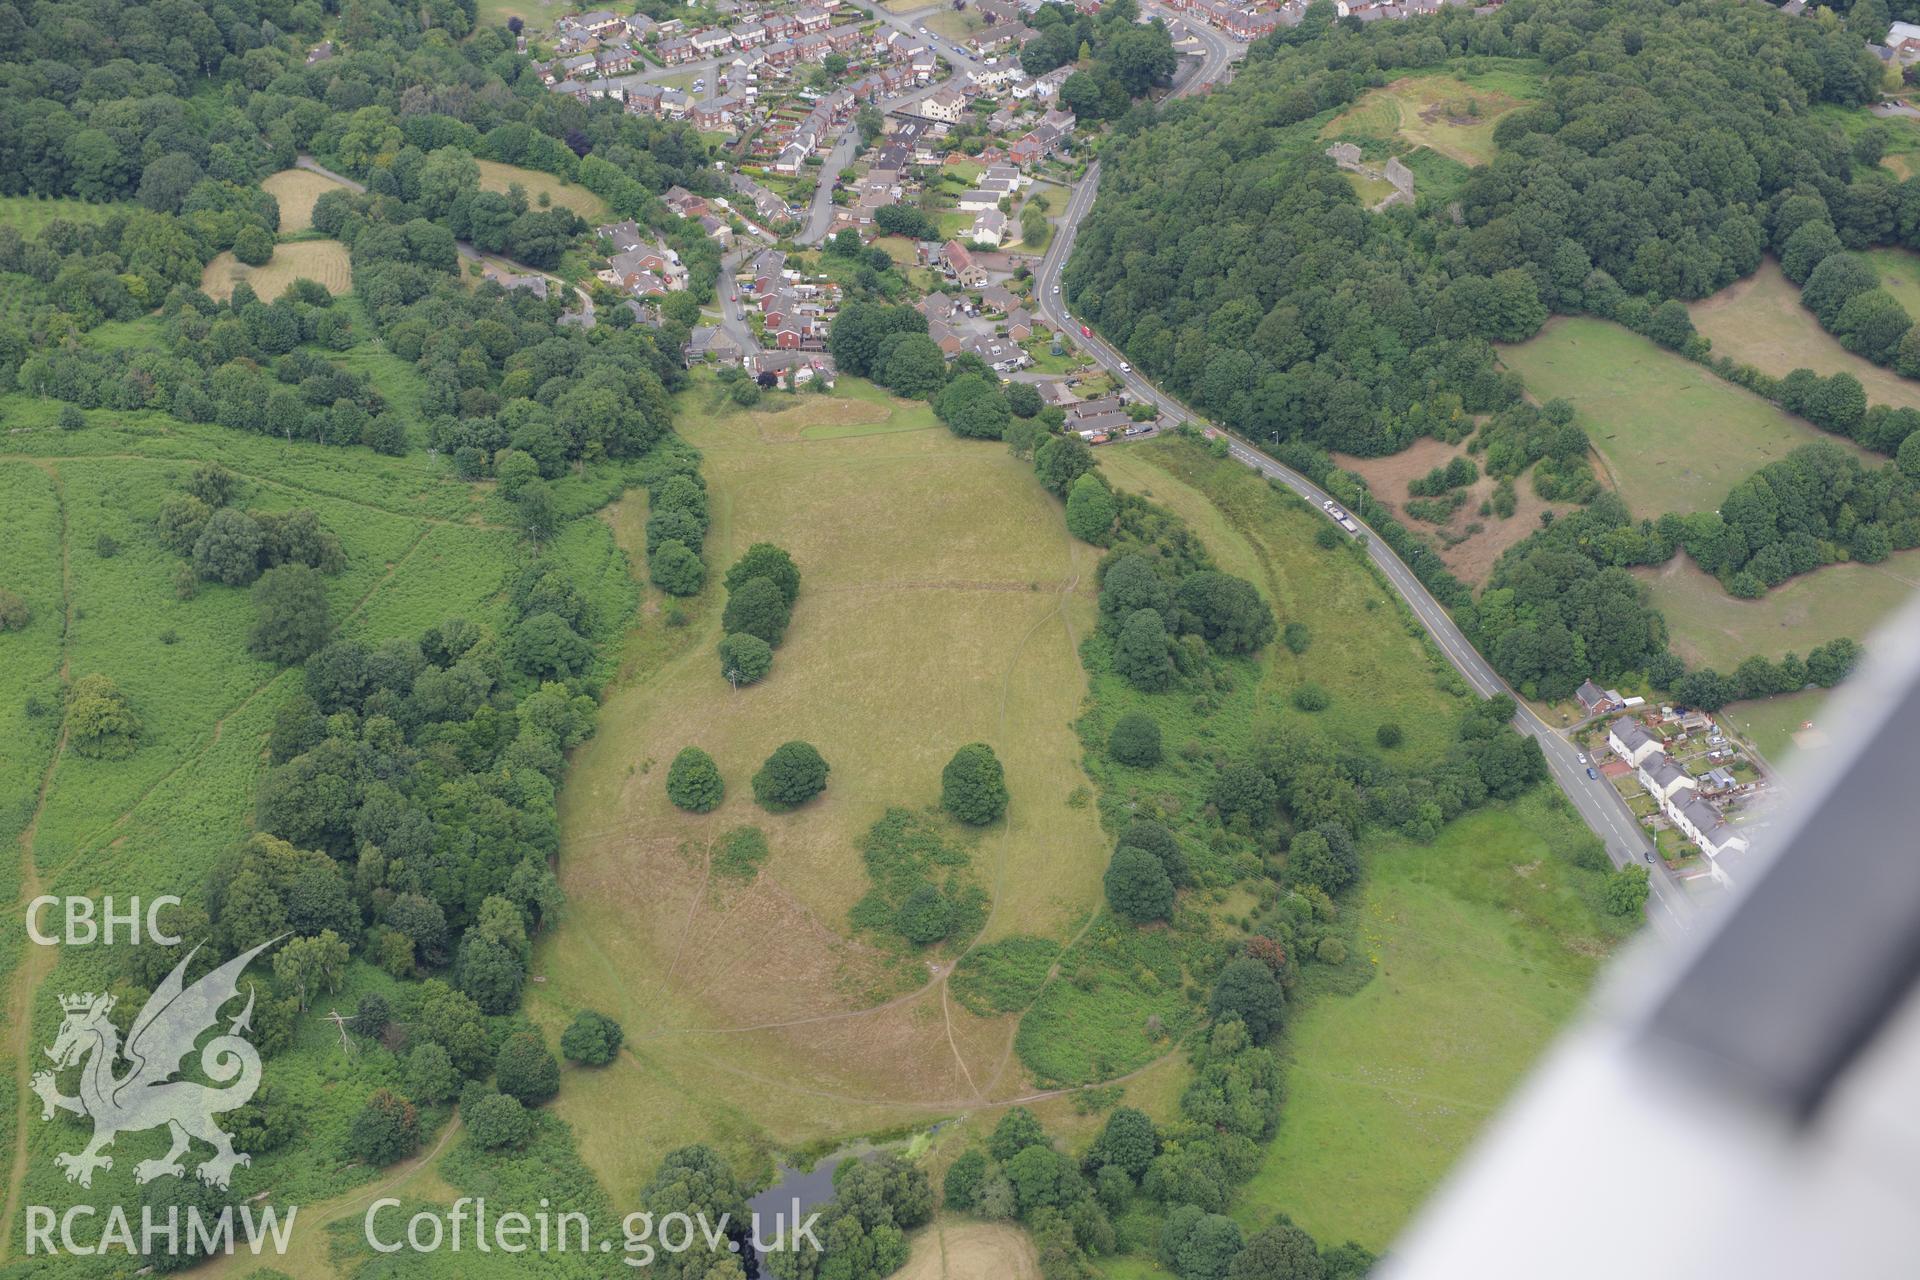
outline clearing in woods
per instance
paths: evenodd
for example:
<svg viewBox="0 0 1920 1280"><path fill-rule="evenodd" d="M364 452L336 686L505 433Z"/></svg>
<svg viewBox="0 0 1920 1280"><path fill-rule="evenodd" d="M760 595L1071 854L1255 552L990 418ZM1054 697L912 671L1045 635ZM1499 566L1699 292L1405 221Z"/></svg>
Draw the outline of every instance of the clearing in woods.
<svg viewBox="0 0 1920 1280"><path fill-rule="evenodd" d="M570 183L545 172L488 160L478 160L482 190L505 193L516 183L525 190L531 208L540 209L539 198L544 193L552 205L568 207L592 224L604 223L609 215L609 208L601 198L577 183Z"/></svg>
<svg viewBox="0 0 1920 1280"><path fill-rule="evenodd" d="M263 301L273 302L299 278L314 280L336 296L351 290L351 268L347 247L335 239L276 243L272 259L257 268L239 262L229 250L210 260L203 274L202 291L221 302L230 297L236 285L244 280Z"/></svg>
<svg viewBox="0 0 1920 1280"><path fill-rule="evenodd" d="M1753 275L1689 306L1695 329L1712 342L1713 351L1777 377L1805 367L1825 377L1842 371L1854 375L1864 386L1869 403L1920 408L1920 384L1849 351L1820 325L1813 313L1801 305L1800 289L1784 276L1775 260L1769 257ZM1864 255L1880 270L1886 288L1912 313L1920 313L1920 257L1902 250L1881 250Z"/></svg>
<svg viewBox="0 0 1920 1280"><path fill-rule="evenodd" d="M1488 162L1494 154L1493 130L1499 119L1539 93L1539 81L1528 63L1516 62L1510 68L1462 78L1442 73L1409 75L1366 94L1321 130L1322 139L1384 142L1394 152L1425 146L1470 167Z"/></svg>
<svg viewBox="0 0 1920 1280"><path fill-rule="evenodd" d="M975 834L934 815L942 834L970 853L970 874L992 899L983 940L1024 932L1066 942L1096 908L1108 848L1092 806L1068 803L1085 781L1072 728L1086 685L1076 646L1093 624L1095 550L1068 537L1059 505L1003 447L897 426L926 412L843 378L839 394L801 397L782 413L739 411L703 377L682 398L681 433L703 451L714 520L707 547L714 577L677 626L655 598L630 643L649 654L607 698L595 737L579 750L560 798L569 925L539 945L531 1011L550 1026L589 1006L613 1015L628 1032L621 1061L564 1090L554 1106L575 1125L583 1157L608 1187L637 1186L664 1149L693 1140L716 1141L737 1159L1011 1099L1031 1092L1011 1048L1014 1020L972 1016L938 982L957 949L906 955L852 929L848 911L870 886L858 841L889 808L937 805L941 770L959 745L984 740L1000 755L1013 799L1007 818ZM790 628L767 679L734 691L716 661L725 567L759 540L787 547L805 576ZM793 738L815 743L832 768L825 794L796 812L773 815L754 804L748 781L774 747ZM726 802L706 816L681 813L664 796L666 765L688 744L710 752L726 780ZM756 876L726 876L710 865L723 836L742 825L760 828L772 851ZM639 565L645 547L637 519L624 511L615 526ZM630 1125L598 1124L615 1096Z"/></svg>
<svg viewBox="0 0 1920 1280"><path fill-rule="evenodd" d="M1578 420L1603 458L1614 487L1636 517L1715 509L1735 484L1801 445L1821 439L1850 449L1869 466L1885 461L1838 436L1831 435L1618 324L1588 317L1555 317L1530 341L1500 348L1502 363L1520 375L1535 401L1564 398L1576 406Z"/></svg>
<svg viewBox="0 0 1920 1280"><path fill-rule="evenodd" d="M894 1280L1038 1280L1041 1273L1032 1240L1023 1229L1009 1224L940 1218L913 1239L911 1255Z"/></svg>
<svg viewBox="0 0 1920 1280"><path fill-rule="evenodd" d="M1879 564L1846 563L1831 565L1792 578L1753 601L1735 598L1682 553L1664 565L1632 570L1651 586L1654 603L1666 617L1674 650L1691 666L1710 666L1729 673L1744 659L1757 653L1776 660L1790 649L1804 657L1810 649L1840 636L1865 641L1876 625L1909 600L1920 583L1920 549L1896 552Z"/></svg>
<svg viewBox="0 0 1920 1280"><path fill-rule="evenodd" d="M285 235L301 233L311 229L313 205L321 195L334 190L349 190L333 179L305 169L290 168L271 175L260 182L261 189L275 197L280 209L280 234Z"/></svg>

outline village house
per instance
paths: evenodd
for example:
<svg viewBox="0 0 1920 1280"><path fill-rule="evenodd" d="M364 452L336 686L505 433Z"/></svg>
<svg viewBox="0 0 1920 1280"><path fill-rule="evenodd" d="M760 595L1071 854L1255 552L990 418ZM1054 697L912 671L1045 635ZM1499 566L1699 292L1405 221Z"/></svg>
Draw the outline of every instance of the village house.
<svg viewBox="0 0 1920 1280"><path fill-rule="evenodd" d="M483 277L507 290L524 290L544 301L548 295L548 279L544 275L515 273L488 263L483 268Z"/></svg>
<svg viewBox="0 0 1920 1280"><path fill-rule="evenodd" d="M941 263L949 275L964 287L976 287L985 282L987 273L975 262L970 250L959 242L949 240L940 251Z"/></svg>
<svg viewBox="0 0 1920 1280"><path fill-rule="evenodd" d="M970 232L972 243L984 244L997 248L1005 242L1007 235L1007 216L996 208L979 213L976 217Z"/></svg>
<svg viewBox="0 0 1920 1280"><path fill-rule="evenodd" d="M919 105L920 115L948 124L956 124L967 112L967 99L961 94L949 88L944 88L926 96Z"/></svg>
<svg viewBox="0 0 1920 1280"><path fill-rule="evenodd" d="M1894 21L1890 26L1884 44L1895 60L1904 67L1920 60L1920 25L1902 21Z"/></svg>
<svg viewBox="0 0 1920 1280"><path fill-rule="evenodd" d="M1032 363L1031 357L1016 344L1006 338L975 336L964 340L962 350L977 356L997 372L1003 374L1011 373Z"/></svg>
<svg viewBox="0 0 1920 1280"><path fill-rule="evenodd" d="M623 45L607 45L596 51L594 55L595 69L599 75L604 76L623 74L630 71L639 59L637 53L632 49Z"/></svg>
<svg viewBox="0 0 1920 1280"><path fill-rule="evenodd" d="M786 201L748 176L737 171L729 174L729 182L735 193L749 201L753 206L756 216L764 222L778 222L791 216Z"/></svg>
<svg viewBox="0 0 1920 1280"><path fill-rule="evenodd" d="M1056 67L1044 75L1013 87L1014 97L1022 102L1028 98L1058 98L1062 84L1068 83L1068 77L1073 74L1073 67L1066 65L1066 67Z"/></svg>
<svg viewBox="0 0 1920 1280"><path fill-rule="evenodd" d="M705 235L718 243L723 250L731 248L734 238L734 231L729 223L712 214L704 214L698 220Z"/></svg>
<svg viewBox="0 0 1920 1280"><path fill-rule="evenodd" d="M610 244L609 267L595 274L602 280L623 292L642 296L684 290L688 283L688 273L675 251L645 235L633 219L599 227L596 233Z"/></svg>
<svg viewBox="0 0 1920 1280"><path fill-rule="evenodd" d="M996 95L1009 90L1016 84L1025 81L1024 72L1016 65L1010 62L1002 65L981 67L968 75L969 86L978 94Z"/></svg>
<svg viewBox="0 0 1920 1280"><path fill-rule="evenodd" d="M1583 715L1592 716L1622 707L1626 702L1615 690L1603 690L1589 679L1576 690L1575 696L1582 709Z"/></svg>
<svg viewBox="0 0 1920 1280"><path fill-rule="evenodd" d="M990 311L1003 315L1012 311L1017 305L1017 299L1004 285L992 284L980 289L979 294L982 307Z"/></svg>
<svg viewBox="0 0 1920 1280"><path fill-rule="evenodd" d="M1617 719L1609 726L1608 743L1615 754L1629 765L1636 768L1651 755L1662 750L1660 740L1649 733L1638 719L1624 716Z"/></svg>
<svg viewBox="0 0 1920 1280"><path fill-rule="evenodd" d="M707 360L722 365L736 365L740 363L743 353L738 343L717 326L697 326L691 331L688 341L683 348L683 361L688 367Z"/></svg>
<svg viewBox="0 0 1920 1280"><path fill-rule="evenodd" d="M708 212L709 206L705 199L676 184L668 189L662 197L663 203L676 215L685 218L696 218Z"/></svg>
<svg viewBox="0 0 1920 1280"><path fill-rule="evenodd" d="M957 204L958 209L964 212L980 212L991 209L997 209L1002 195L996 192L975 189L964 192L958 197Z"/></svg>
<svg viewBox="0 0 1920 1280"><path fill-rule="evenodd" d="M1675 801L1680 791L1697 789L1698 784L1687 770L1663 751L1654 751L1638 767L1637 774L1643 785L1654 798L1663 805Z"/></svg>
<svg viewBox="0 0 1920 1280"><path fill-rule="evenodd" d="M696 55L696 60L715 57L729 50L732 46L732 37L726 30L715 28L693 33L688 39Z"/></svg>
<svg viewBox="0 0 1920 1280"><path fill-rule="evenodd" d="M672 39L662 40L655 48L655 54L664 64L675 65L698 60L700 56L692 40L685 37L677 37Z"/></svg>

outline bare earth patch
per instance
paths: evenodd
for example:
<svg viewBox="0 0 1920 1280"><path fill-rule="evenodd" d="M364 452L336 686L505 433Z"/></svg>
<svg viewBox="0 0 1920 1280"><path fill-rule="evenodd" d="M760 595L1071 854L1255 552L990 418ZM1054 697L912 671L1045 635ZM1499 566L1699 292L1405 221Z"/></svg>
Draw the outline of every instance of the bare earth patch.
<svg viewBox="0 0 1920 1280"><path fill-rule="evenodd" d="M1376 499L1394 510L1395 515L1409 528L1419 533L1452 573L1474 586L1484 582L1502 553L1540 527L1540 512L1550 509L1560 512L1572 509L1570 504L1545 502L1535 493L1529 473L1516 478L1517 507L1512 518L1478 514L1481 503L1491 496L1498 483L1484 474L1465 490L1468 499L1443 526L1411 518L1403 511L1409 482L1465 453L1465 445L1451 445L1425 436L1400 453L1376 459L1334 454L1337 464L1364 477ZM1468 534L1468 525L1481 524L1481 532ZM1445 530L1452 538L1439 538L1435 530ZM1448 546L1453 537L1463 539Z"/></svg>

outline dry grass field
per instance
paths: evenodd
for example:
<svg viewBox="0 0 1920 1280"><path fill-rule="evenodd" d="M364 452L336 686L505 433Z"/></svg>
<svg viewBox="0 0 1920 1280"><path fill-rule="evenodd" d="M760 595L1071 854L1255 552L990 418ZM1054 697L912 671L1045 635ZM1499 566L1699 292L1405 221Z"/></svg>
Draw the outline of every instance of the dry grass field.
<svg viewBox="0 0 1920 1280"><path fill-rule="evenodd" d="M347 189L331 179L304 169L290 168L269 176L260 182L261 188L276 198L280 209L280 232L284 235L310 230L312 208L318 197L328 191Z"/></svg>
<svg viewBox="0 0 1920 1280"><path fill-rule="evenodd" d="M1920 408L1920 384L1847 351L1800 302L1800 289L1784 276L1771 257L1752 275L1689 307L1697 331L1712 341L1714 351L1778 377L1804 366L1824 376L1840 372L1852 373L1864 385L1870 403ZM1878 251L1867 256L1880 268L1888 290L1912 312L1920 311L1920 257L1895 251Z"/></svg>
<svg viewBox="0 0 1920 1280"><path fill-rule="evenodd" d="M1072 722L1086 686L1076 644L1093 624L1095 551L1066 535L1058 506L1001 447L957 440L943 430L889 429L885 416L910 410L879 395L802 396L783 414L708 407L700 384L682 413L682 433L703 451L715 518L707 549L716 576L753 541L788 547L806 576L789 633L766 680L734 692L714 659L722 591L716 580L678 629L650 610L632 642L653 655L607 698L596 737L577 754L561 804L570 923L541 946L533 1013L553 1026L584 1005L602 1009L624 1024L631 1052L609 1071L583 1074L555 1104L581 1135L582 1155L609 1186L633 1186L668 1145L707 1138L752 1161L768 1140L787 1147L1010 1100L1030 1092L1012 1052L1013 1019L980 1020L946 997L941 969L887 952L850 928L847 912L869 885L856 842L890 805L921 809L938 801L940 770L958 745L988 741L1004 762L1013 799L1008 818L978 833L947 832L970 851L974 878L992 895L984 940L1022 932L1067 941L1095 909L1107 848L1093 809L1067 803L1084 781ZM772 815L754 805L747 781L773 747L793 737L814 742L833 768L825 795L795 813ZM663 794L667 762L689 743L713 754L729 787L725 804L705 817L678 812ZM718 836L745 824L764 831L772 857L751 881L713 875L709 856ZM634 1123L615 1132L595 1122L615 1100ZM635 540L641 522L622 517L615 530Z"/></svg>
<svg viewBox="0 0 1920 1280"><path fill-rule="evenodd" d="M532 207L539 208L538 199L543 193L548 196L552 205L569 207L589 222L597 224L606 221L611 211L601 198L577 183L567 183L552 175L541 171L485 160L479 160L482 190L504 193L517 182L526 192Z"/></svg>
<svg viewBox="0 0 1920 1280"><path fill-rule="evenodd" d="M1375 138L1385 141L1399 138L1414 148L1423 145L1471 167L1490 160L1495 149L1492 136L1497 120L1537 93L1538 83L1532 76L1519 72L1498 71L1461 80L1445 74L1427 74L1405 77L1366 94L1322 129L1322 138Z"/></svg>
<svg viewBox="0 0 1920 1280"><path fill-rule="evenodd" d="M336 240L316 240L276 244L273 258L260 267L251 267L241 263L229 252L221 253L209 262L203 274L201 289L214 299L224 301L241 281L247 282L261 299L272 302L298 278L315 280L337 296L351 290L351 274L348 250Z"/></svg>
<svg viewBox="0 0 1920 1280"><path fill-rule="evenodd" d="M1010 1224L938 1219L914 1239L908 1263L896 1274L896 1280L1036 1280L1041 1274L1033 1245L1026 1232Z"/></svg>

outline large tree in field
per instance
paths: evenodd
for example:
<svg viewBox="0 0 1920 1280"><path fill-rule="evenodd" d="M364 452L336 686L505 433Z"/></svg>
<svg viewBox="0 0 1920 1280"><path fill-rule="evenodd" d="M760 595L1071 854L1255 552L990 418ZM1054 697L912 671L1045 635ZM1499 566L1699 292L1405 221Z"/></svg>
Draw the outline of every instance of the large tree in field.
<svg viewBox="0 0 1920 1280"><path fill-rule="evenodd" d="M681 750L670 765L666 783L667 795L677 807L692 813L706 813L717 807L724 797L724 784L717 766L709 754L697 747L689 746Z"/></svg>
<svg viewBox="0 0 1920 1280"><path fill-rule="evenodd" d="M766 577L747 578L731 591L723 613L723 628L728 635L745 634L755 636L776 648L781 642L790 619L791 608L781 587L774 579Z"/></svg>
<svg viewBox="0 0 1920 1280"><path fill-rule="evenodd" d="M754 543L726 572L723 584L730 593L754 578L766 578L777 586L786 605L790 609L797 600L801 583L800 571L788 552L773 543Z"/></svg>
<svg viewBox="0 0 1920 1280"><path fill-rule="evenodd" d="M824 790L830 767L812 744L796 740L781 744L750 780L756 800L764 807L777 812L792 809L807 802Z"/></svg>
<svg viewBox="0 0 1920 1280"><path fill-rule="evenodd" d="M1009 800L1002 766L991 747L983 743L973 743L960 748L945 767L942 776L942 805L952 816L969 825L984 825L995 821L1005 813Z"/></svg>

